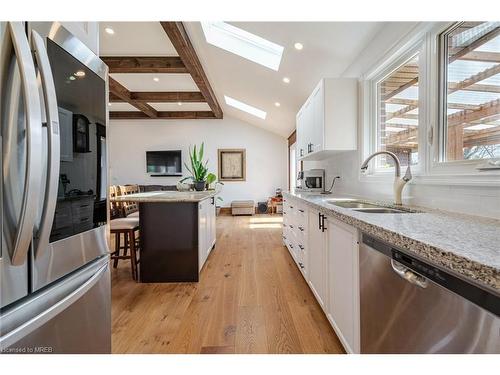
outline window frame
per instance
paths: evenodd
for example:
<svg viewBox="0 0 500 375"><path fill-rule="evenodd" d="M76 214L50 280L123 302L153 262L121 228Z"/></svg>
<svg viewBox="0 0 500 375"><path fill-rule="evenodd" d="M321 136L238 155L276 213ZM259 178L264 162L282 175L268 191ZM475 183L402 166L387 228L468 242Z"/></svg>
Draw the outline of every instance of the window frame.
<svg viewBox="0 0 500 375"><path fill-rule="evenodd" d="M385 76L406 61L417 52L419 53L419 108L418 142L419 162L417 166L412 166L412 184L437 185L484 186L500 186L500 170L480 171L476 168L490 159L443 161L446 151L446 135L445 122L441 117L445 113L442 109L446 103L442 93L443 84L441 80L446 78L442 71L447 69L447 65L441 63L443 50L440 43L440 39L444 33L456 26L458 22L422 22L404 36L367 72L360 78L361 94L360 118L362 122L359 155L360 163L376 151L378 139L377 83ZM374 168L375 163L371 162L366 174L359 173L359 181L384 182L392 182L395 170L386 168L382 170Z"/></svg>
<svg viewBox="0 0 500 375"><path fill-rule="evenodd" d="M412 175L420 175L424 169L424 161L421 155L426 151L422 144L423 138L421 129L423 123L420 106L420 99L424 90L420 84L421 78L425 76L425 72L422 69L421 58L425 58L424 41L424 34L419 32L408 40L398 45L383 57L382 62L378 64L362 78L363 82L363 98L364 102L363 111L364 134L363 141L364 146L361 148L360 163L370 155L378 150L379 141L378 132L378 122L380 113L379 102L378 84L399 68L418 54L419 56L419 105L418 134L418 146L419 160L418 164L411 166ZM360 179L371 180L371 181L392 179L394 175L394 168L376 168L376 161L371 161L366 174L360 174Z"/></svg>
<svg viewBox="0 0 500 375"><path fill-rule="evenodd" d="M432 34L432 38L433 48L436 52L431 63L436 66L434 68L435 73L434 80L437 84L431 89L436 92L437 107L433 115L436 119L436 139L433 145L433 156L430 170L430 174L434 175L438 174L447 175L463 176L464 179L478 177L475 179L480 181L490 179L484 177L490 175L495 180L494 176L500 176L500 171L493 170L486 172L480 171L476 168L489 160L500 160L500 158L462 160L446 161L447 143L447 93L447 76L448 64L444 63L448 57L446 48L447 44L443 42L447 38L447 34L457 28L463 21L447 23L444 27L436 28Z"/></svg>

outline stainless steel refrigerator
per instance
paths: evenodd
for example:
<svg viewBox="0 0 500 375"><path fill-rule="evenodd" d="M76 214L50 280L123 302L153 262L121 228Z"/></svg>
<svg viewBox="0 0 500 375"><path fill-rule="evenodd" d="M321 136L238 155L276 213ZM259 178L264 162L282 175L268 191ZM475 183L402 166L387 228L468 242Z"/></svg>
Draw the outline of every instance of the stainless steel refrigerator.
<svg viewBox="0 0 500 375"><path fill-rule="evenodd" d="M107 241L107 163L106 132L108 120L107 101L107 67L90 49L58 23L1 22L0 27L0 90L2 183L0 192L2 238L0 252L0 351L4 353L109 353L111 348L110 285Z"/></svg>

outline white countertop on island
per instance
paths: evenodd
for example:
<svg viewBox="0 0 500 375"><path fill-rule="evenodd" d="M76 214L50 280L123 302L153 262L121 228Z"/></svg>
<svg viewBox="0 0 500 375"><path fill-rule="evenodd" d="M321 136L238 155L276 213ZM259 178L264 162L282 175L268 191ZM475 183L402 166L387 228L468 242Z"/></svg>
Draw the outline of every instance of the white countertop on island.
<svg viewBox="0 0 500 375"><path fill-rule="evenodd" d="M181 202L194 203L216 196L220 191L216 190L208 190L204 191L156 191L139 193L120 196L110 199L114 202L133 202L162 203L177 203Z"/></svg>

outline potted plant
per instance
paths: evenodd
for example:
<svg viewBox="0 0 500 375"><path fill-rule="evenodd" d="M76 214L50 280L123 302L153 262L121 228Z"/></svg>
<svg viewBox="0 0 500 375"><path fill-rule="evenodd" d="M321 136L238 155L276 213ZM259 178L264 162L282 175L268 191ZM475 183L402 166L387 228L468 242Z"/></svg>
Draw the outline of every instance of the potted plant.
<svg viewBox="0 0 500 375"><path fill-rule="evenodd" d="M208 173L207 163L208 165L208 159L203 163L204 146L203 142L200 147L198 153L196 145L194 147L192 151L190 146L189 151L190 160L191 168L185 162L184 164L187 169L191 174L191 176L186 177L180 180L181 183L188 179L192 180L196 191L201 191L205 190L209 177L212 182L217 178L212 173Z"/></svg>

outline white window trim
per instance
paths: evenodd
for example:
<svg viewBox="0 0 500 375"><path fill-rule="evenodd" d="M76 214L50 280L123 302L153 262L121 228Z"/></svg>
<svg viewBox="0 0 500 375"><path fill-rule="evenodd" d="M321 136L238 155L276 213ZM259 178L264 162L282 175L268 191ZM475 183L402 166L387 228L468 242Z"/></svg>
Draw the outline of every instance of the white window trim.
<svg viewBox="0 0 500 375"><path fill-rule="evenodd" d="M406 61L419 50L419 162L418 166L412 168L413 179L409 183L427 185L496 186L500 186L500 171L481 172L475 168L485 160L474 160L443 162L439 160L440 145L439 116L439 59L438 36L453 23L447 22L427 22L419 24L400 40L374 67L363 75L360 80L361 91L360 96L361 101L360 114L362 134L360 138L359 158L361 162L376 151L377 135L376 96L376 81ZM359 173L359 180L365 182L392 182L394 177L394 170L376 170L372 161L366 174Z"/></svg>

